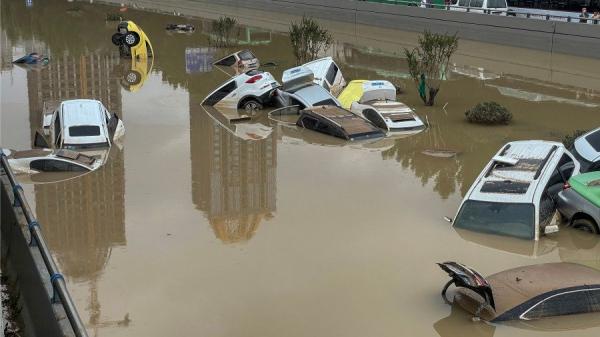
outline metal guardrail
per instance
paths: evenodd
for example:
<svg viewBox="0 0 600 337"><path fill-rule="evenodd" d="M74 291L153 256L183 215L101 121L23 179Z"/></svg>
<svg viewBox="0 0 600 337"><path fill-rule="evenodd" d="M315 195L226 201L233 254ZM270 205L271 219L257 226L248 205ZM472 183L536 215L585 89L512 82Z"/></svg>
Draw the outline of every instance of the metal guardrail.
<svg viewBox="0 0 600 337"><path fill-rule="evenodd" d="M88 337L85 327L78 313L74 303L69 293L64 279L57 266L43 237L39 223L37 222L25 197L24 192L21 186L17 181L14 174L11 169L5 154L0 152L0 158L2 167L7 175L14 193L14 199L15 205L21 208L26 219L31 237L30 245L37 246L47 269L50 275L50 279L53 289L52 303L56 303L59 299L62 304L76 337Z"/></svg>
<svg viewBox="0 0 600 337"><path fill-rule="evenodd" d="M525 9L506 8L488 9L484 9L480 7L458 6L450 4L444 4L424 3L419 0L360 0L358 1L407 6L461 12L466 12L491 15L500 15L527 18L539 20L554 21L567 22L585 24L600 24L600 19L586 18L581 18L575 13L572 15L560 15L546 12L554 12L552 11L541 10L531 9L533 10Z"/></svg>

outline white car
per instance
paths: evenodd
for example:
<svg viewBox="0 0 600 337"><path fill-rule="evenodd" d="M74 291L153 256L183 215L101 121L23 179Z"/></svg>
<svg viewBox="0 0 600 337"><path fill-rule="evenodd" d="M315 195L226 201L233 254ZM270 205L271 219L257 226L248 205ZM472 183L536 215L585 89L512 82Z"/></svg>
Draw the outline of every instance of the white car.
<svg viewBox="0 0 600 337"><path fill-rule="evenodd" d="M394 85L388 81L380 80L376 81L358 80L350 82L338 98L343 107L356 113L368 120L391 135L397 132L404 133L408 131L413 131L417 133L423 130L425 126L421 119L416 115L412 109L403 103L396 101L396 89Z"/></svg>
<svg viewBox="0 0 600 337"><path fill-rule="evenodd" d="M508 11L507 0L453 0L452 5L450 5L450 10L457 11L480 13L485 13L501 15L506 16Z"/></svg>
<svg viewBox="0 0 600 337"><path fill-rule="evenodd" d="M27 174L34 174L44 172L87 172L95 170L102 165L102 161L90 156L75 151L63 149L56 150L44 149L39 149L20 151L16 151L3 149L2 151L6 156L11 167L16 173Z"/></svg>
<svg viewBox="0 0 600 337"><path fill-rule="evenodd" d="M448 219L456 228L491 234L510 236L523 239L538 240L541 235L558 231L558 226L551 223L556 211L556 202L564 184L571 176L579 173L580 165L574 157L561 143L537 140L511 142L502 147L487 165L475 181L465 196L454 220Z"/></svg>
<svg viewBox="0 0 600 337"><path fill-rule="evenodd" d="M314 83L314 73L308 68L304 66L299 66L284 71L282 78L282 86L277 95L280 100L281 105L286 106L299 106L300 110L316 106L331 105L341 107L340 103L331 93L322 86Z"/></svg>
<svg viewBox="0 0 600 337"><path fill-rule="evenodd" d="M250 70L258 69L260 65L258 58L249 50L241 50L225 57L213 63L213 65L220 66L233 67L241 69L245 69Z"/></svg>
<svg viewBox="0 0 600 337"><path fill-rule="evenodd" d="M243 109L249 112L262 109L263 106L271 103L276 89L280 86L270 73L257 70L251 70L233 77L224 83L218 88L207 96L202 103L202 105L214 106L218 107Z"/></svg>
<svg viewBox="0 0 600 337"><path fill-rule="evenodd" d="M597 128L577 138L574 143L573 149L572 149L575 156L580 162L582 167L581 172L600 171L600 128Z"/></svg>
<svg viewBox="0 0 600 337"><path fill-rule="evenodd" d="M332 93L336 97L346 85L346 82L341 71L337 65L333 60L332 57L326 57L309 62L303 65L304 66L312 71L314 75L314 83L321 86Z"/></svg>
<svg viewBox="0 0 600 337"><path fill-rule="evenodd" d="M109 148L114 141L120 139L124 134L124 126L122 122L115 113L110 114L100 101L88 99L76 99L61 102L54 110L44 112L43 121L43 134L37 133L34 143L37 147L41 147L57 149L73 149L82 150L86 149Z"/></svg>

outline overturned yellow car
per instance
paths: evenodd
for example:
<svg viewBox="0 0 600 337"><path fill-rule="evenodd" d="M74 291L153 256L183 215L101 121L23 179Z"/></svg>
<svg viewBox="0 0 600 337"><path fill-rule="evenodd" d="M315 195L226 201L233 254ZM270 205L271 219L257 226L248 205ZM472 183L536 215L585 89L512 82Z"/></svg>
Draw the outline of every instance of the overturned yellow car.
<svg viewBox="0 0 600 337"><path fill-rule="evenodd" d="M132 21L121 21L117 27L117 33L113 34L112 39L113 44L118 45L121 56L130 56L133 58L141 59L153 56L153 50L152 45L148 37L140 27Z"/></svg>

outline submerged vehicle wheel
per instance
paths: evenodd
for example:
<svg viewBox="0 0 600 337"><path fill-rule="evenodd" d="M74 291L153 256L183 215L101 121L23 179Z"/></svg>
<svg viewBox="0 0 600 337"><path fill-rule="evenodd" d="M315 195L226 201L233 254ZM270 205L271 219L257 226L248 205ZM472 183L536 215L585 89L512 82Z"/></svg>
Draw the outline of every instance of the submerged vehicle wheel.
<svg viewBox="0 0 600 337"><path fill-rule="evenodd" d="M252 113L262 109L263 107L263 105L261 103L254 99L249 99L244 102L241 107L247 112L250 113Z"/></svg>
<svg viewBox="0 0 600 337"><path fill-rule="evenodd" d="M139 84L141 80L141 76L137 71L131 70L126 73L125 78L126 82L130 85L134 85Z"/></svg>
<svg viewBox="0 0 600 337"><path fill-rule="evenodd" d="M133 32L129 32L124 35L124 39L123 39L126 45L130 47L137 45L140 41L140 37L137 33Z"/></svg>
<svg viewBox="0 0 600 337"><path fill-rule="evenodd" d="M112 35L112 43L117 46L121 45L123 40L122 39L123 35L119 33L116 33Z"/></svg>
<svg viewBox="0 0 600 337"><path fill-rule="evenodd" d="M597 225L592 221L588 219L582 218L573 221L572 226L573 228L594 234L599 234L600 232Z"/></svg>

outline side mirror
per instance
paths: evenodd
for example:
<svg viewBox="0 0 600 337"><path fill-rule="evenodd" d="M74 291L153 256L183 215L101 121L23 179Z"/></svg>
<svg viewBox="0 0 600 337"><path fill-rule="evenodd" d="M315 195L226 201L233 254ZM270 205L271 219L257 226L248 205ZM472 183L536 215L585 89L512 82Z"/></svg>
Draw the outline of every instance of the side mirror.
<svg viewBox="0 0 600 337"><path fill-rule="evenodd" d="M444 216L444 220L448 221L447 222L452 224L453 223L453 219L447 216Z"/></svg>
<svg viewBox="0 0 600 337"><path fill-rule="evenodd" d="M39 130L36 130L34 141L34 147L41 148L48 148L50 147L45 137L41 134Z"/></svg>

